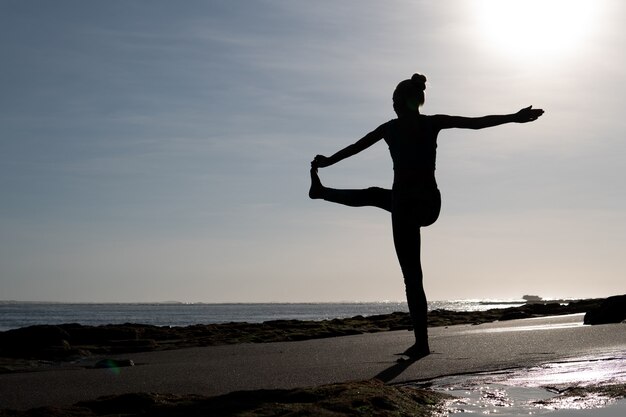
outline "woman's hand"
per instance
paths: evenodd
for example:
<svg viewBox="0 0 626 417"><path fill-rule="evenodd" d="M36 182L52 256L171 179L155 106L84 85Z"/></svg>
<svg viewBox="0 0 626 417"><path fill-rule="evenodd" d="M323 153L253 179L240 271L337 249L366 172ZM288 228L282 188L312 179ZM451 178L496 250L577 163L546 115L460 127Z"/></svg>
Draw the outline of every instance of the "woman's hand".
<svg viewBox="0 0 626 417"><path fill-rule="evenodd" d="M313 160L310 165L314 168L323 168L331 165L330 159L328 157L321 155L317 155Z"/></svg>
<svg viewBox="0 0 626 417"><path fill-rule="evenodd" d="M522 109L514 114L514 118L515 122L520 123L524 123L534 121L538 119L544 112L542 109L534 109L530 106Z"/></svg>

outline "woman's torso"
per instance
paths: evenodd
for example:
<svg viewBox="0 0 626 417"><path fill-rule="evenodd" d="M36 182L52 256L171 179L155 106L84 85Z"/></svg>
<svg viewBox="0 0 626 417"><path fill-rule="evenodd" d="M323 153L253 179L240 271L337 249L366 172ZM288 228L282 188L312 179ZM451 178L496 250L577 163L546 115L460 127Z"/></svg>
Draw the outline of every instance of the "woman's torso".
<svg viewBox="0 0 626 417"><path fill-rule="evenodd" d="M438 131L434 126L429 116L417 115L391 120L385 124L385 140L388 145L393 162L394 174L394 188L401 187L437 188L434 174L436 162L437 135Z"/></svg>

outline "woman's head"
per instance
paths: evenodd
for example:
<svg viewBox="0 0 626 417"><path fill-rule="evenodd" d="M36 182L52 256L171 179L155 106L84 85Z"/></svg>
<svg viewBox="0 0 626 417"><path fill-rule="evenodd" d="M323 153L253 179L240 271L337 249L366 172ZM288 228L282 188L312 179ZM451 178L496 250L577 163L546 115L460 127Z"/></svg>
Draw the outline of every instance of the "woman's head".
<svg viewBox="0 0 626 417"><path fill-rule="evenodd" d="M413 113L417 113L420 106L424 104L425 99L424 95L424 91L426 87L426 76L419 74L414 74L411 78L400 82L393 93L393 106L394 110L398 116L401 116Z"/></svg>

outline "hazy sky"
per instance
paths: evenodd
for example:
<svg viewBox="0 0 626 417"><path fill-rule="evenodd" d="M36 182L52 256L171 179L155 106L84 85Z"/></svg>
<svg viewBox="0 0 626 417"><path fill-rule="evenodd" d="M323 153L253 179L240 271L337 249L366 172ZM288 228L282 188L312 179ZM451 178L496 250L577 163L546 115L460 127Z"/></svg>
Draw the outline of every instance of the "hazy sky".
<svg viewBox="0 0 626 417"><path fill-rule="evenodd" d="M307 198L309 162L316 153L329 155L394 117L390 98L397 83L418 71L428 76L424 114L444 113L471 116L512 112L531 104L547 111L537 122L478 131L444 131L439 137L437 178L444 198L440 221L423 230L422 249L426 291L429 299L518 298L525 294L559 297L592 297L626 293L626 30L623 25L626 3L620 0L504 0L376 1L370 0L164 1L0 0L0 299L68 301L164 301L207 302L404 300L404 286L393 248L389 214L374 208L349 208ZM319 172L325 185L347 188L390 187L393 169L386 145L382 141L357 156Z"/></svg>

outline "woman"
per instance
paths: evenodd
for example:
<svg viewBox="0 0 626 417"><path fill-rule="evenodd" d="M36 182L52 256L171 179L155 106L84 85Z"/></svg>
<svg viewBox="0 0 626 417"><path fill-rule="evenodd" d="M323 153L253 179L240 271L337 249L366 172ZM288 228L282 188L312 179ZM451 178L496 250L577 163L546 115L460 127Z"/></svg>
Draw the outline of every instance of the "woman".
<svg viewBox="0 0 626 417"><path fill-rule="evenodd" d="M527 107L513 114L478 117L466 117L442 115L421 115L420 108L425 101L426 76L415 73L410 79L400 82L393 93L393 107L398 117L380 126L359 140L329 157L317 155L311 163L311 187L309 193L310 198L319 199L355 207L374 206L391 212L394 244L404 278L409 309L414 328L415 344L404 352L408 356L419 358L430 354L427 332L427 302L424 290L420 256L420 228L430 225L438 219L441 205L441 198L434 175L438 134L441 130L454 128L479 129L510 123L523 123L533 121L543 114L543 110ZM324 187L319 180L316 169L327 167L366 149L382 139L386 139L393 162L394 178L392 190L375 187L361 190L343 190Z"/></svg>

